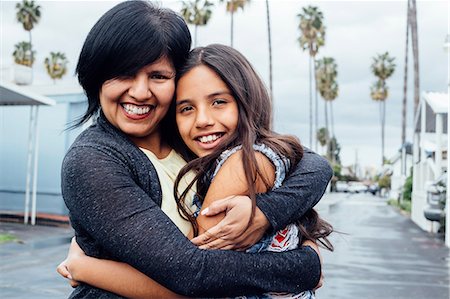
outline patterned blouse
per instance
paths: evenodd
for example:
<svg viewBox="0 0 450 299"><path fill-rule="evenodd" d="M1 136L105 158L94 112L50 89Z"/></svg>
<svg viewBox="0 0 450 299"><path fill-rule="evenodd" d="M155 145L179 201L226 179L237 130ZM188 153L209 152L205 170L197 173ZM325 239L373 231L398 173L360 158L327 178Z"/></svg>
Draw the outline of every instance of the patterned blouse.
<svg viewBox="0 0 450 299"><path fill-rule="evenodd" d="M246 251L252 253L268 251L273 252L279 252L286 251L298 248L299 242L299 230L296 224L291 224L283 229L271 234L266 233L260 241L252 246ZM290 167L290 161L285 157L278 154L265 144L254 144L253 149L263 154L271 161L275 168L275 179L273 185L272 190L280 187L285 179ZM253 296L241 296L235 298L244 299L256 299L275 298L279 299L283 298L290 299L315 299L314 291L309 290L298 294L284 293L276 293L272 292ZM224 151L219 157L216 162L216 166L214 171L209 171L206 176L206 180L209 185L227 159L242 148L241 145ZM194 198L194 204L198 207L193 216L197 217L200 211L202 203L196 195Z"/></svg>

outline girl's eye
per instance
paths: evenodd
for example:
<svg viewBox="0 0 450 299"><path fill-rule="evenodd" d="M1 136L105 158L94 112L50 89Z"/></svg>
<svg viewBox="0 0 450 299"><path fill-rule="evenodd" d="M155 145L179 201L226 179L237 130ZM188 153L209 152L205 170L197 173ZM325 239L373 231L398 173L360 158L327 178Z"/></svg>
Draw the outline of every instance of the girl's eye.
<svg viewBox="0 0 450 299"><path fill-rule="evenodd" d="M222 99L216 99L213 101L213 105L217 105L226 104L227 102L226 100Z"/></svg>
<svg viewBox="0 0 450 299"><path fill-rule="evenodd" d="M179 109L179 113L183 113L193 110L193 107L191 106L185 106L183 107L182 107Z"/></svg>

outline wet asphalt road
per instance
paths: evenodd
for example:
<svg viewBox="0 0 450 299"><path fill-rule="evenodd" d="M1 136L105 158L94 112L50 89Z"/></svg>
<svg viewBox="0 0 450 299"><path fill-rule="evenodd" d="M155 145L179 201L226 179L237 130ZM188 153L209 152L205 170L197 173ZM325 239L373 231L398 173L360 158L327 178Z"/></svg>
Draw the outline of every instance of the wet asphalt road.
<svg viewBox="0 0 450 299"><path fill-rule="evenodd" d="M449 249L444 246L443 241L421 230L406 217L387 205L383 199L366 194L327 194L318 205L319 213L334 225L335 229L343 233L333 235L332 240L336 250L332 253L322 250L324 262L325 285L316 293L319 299L361 298L368 299L382 298L387 299L421 299L425 298L442 299L449 299ZM55 273L56 266L65 256L72 231L68 228L34 227L17 224L0 223L0 232L12 232L23 241L0 245L0 298L29 298L36 299L67 298L71 291L70 286Z"/></svg>
<svg viewBox="0 0 450 299"><path fill-rule="evenodd" d="M318 298L358 298L373 299L377 298L408 299L430 298L439 299L450 299L449 284L450 269L449 249L445 247L443 241L435 236L421 230L409 219L390 206L386 205L385 200L368 194L337 194L338 200L332 196L322 201L334 200L334 204L318 206L321 215L333 224L334 228L343 233L335 235L331 238L335 247L335 251L331 253L323 250L325 284L317 293Z"/></svg>

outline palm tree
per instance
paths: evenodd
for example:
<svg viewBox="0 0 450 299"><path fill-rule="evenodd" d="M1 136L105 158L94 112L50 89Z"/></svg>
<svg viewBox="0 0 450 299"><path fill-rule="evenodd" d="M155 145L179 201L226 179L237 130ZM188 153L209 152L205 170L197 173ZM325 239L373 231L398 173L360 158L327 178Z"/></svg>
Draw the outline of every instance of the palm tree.
<svg viewBox="0 0 450 299"><path fill-rule="evenodd" d="M45 58L44 62L47 72L51 78L52 78L54 83L56 83L56 79L60 79L66 74L67 70L67 65L68 61L66 58L65 54L60 52L50 52L50 57Z"/></svg>
<svg viewBox="0 0 450 299"><path fill-rule="evenodd" d="M317 85L317 89L325 102L325 126L328 132L330 131L328 124L328 102L330 107L331 120L331 135L334 136L334 119L332 111L332 102L337 98L339 90L337 81L337 65L334 58L329 57L325 57L321 59L316 61L315 68L315 77Z"/></svg>
<svg viewBox="0 0 450 299"><path fill-rule="evenodd" d="M41 10L40 12L41 7L39 5L35 5L35 2L32 0L31 1L23 0L22 3L16 3L16 18L18 22L22 23L24 29L29 32L29 43L32 48L32 40L31 31L34 27L39 21L41 16ZM33 50L31 54L34 54Z"/></svg>
<svg viewBox="0 0 450 299"><path fill-rule="evenodd" d="M31 67L34 62L34 56L35 52L32 50L31 45L29 42L23 41L21 42L20 42L15 45L15 49L13 53L15 63L17 64L26 66Z"/></svg>
<svg viewBox="0 0 450 299"><path fill-rule="evenodd" d="M312 73L313 61L318 52L319 48L325 44L325 27L323 23L323 14L317 7L309 6L305 8L302 8L303 12L297 15L300 19L299 27L301 34L298 40L303 51L308 50L310 56L309 69L310 86L309 90L310 96L310 136L309 134L310 147L312 144L313 133L312 92L312 83L313 79ZM316 115L317 113L317 96L316 99ZM315 119L317 120L317 114Z"/></svg>
<svg viewBox="0 0 450 299"><path fill-rule="evenodd" d="M197 32L198 26L203 26L207 24L210 19L212 15L212 10L209 8L213 6L213 3L206 0L203 1L197 0L193 1L184 1L183 6L181 10L181 14L187 23L194 25L194 47L198 46L197 45Z"/></svg>
<svg viewBox="0 0 450 299"><path fill-rule="evenodd" d="M326 146L328 144L329 136L328 130L326 128L322 127L316 133L316 137L319 142L319 143L321 146L322 147Z"/></svg>
<svg viewBox="0 0 450 299"><path fill-rule="evenodd" d="M381 128L382 150L382 165L384 165L384 139L385 117L386 112L385 105L385 101L388 96L388 88L386 84L386 80L393 74L395 70L395 66L394 62L395 58L389 57L389 53L387 52L383 54L379 54L373 58L373 62L371 66L372 73L379 79L371 86L371 95L372 99L380 103L380 118Z"/></svg>
<svg viewBox="0 0 450 299"><path fill-rule="evenodd" d="M233 47L233 41L234 21L234 13L241 9L243 10L246 4L250 2L250 0L220 0L221 3L225 2L226 4L226 11L230 13L231 15L231 25L230 34L231 32L230 39L230 46Z"/></svg>

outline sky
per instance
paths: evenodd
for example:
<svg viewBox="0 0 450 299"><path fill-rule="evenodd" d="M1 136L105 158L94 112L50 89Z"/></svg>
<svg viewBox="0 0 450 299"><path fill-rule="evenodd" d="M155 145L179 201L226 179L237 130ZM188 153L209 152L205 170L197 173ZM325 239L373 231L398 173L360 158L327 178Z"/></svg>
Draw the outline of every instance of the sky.
<svg viewBox="0 0 450 299"><path fill-rule="evenodd" d="M326 29L325 46L319 50L318 57L334 57L338 66L339 97L333 102L335 135L341 147L341 159L344 167L358 162L362 170L366 166L376 167L381 164L381 133L379 107L370 97L370 86L376 80L369 67L375 54L387 52L395 58L396 69L392 77L388 79L389 93L386 104L385 155L389 158L396 154L401 144L401 119L405 50L406 16L407 1L313 1L269 0L272 42L274 109L275 131L298 136L303 144L309 147L309 54L301 50L297 40L300 35L298 14L304 6L315 5L323 12ZM115 5L119 1L36 1L41 6L42 16L32 33L34 48L37 52L35 65L34 84L53 84L45 71L43 61L50 51L64 52L69 60L67 76L59 84L76 84L74 71L81 47L90 29L102 14ZM446 92L449 80L448 72L449 54L443 48L445 38L449 31L449 16L450 4L446 1L417 1L420 84L421 91ZM234 15L234 46L248 58L268 86L269 72L265 0L253 0L245 9ZM16 42L28 39L28 34L15 19L15 1L1 0L1 28L0 63L2 69L10 68L13 62L12 53ZM206 26L198 28L197 47L215 43L230 44L230 15L225 12L225 5L213 0L215 4L210 22ZM413 73L412 54L410 48L408 80L408 124L407 140L412 141L413 103ZM181 1L165 0L160 5L180 11ZM321 98L319 104L319 127L324 127L324 107ZM192 35L195 29L190 26ZM317 151L322 152L320 146Z"/></svg>

